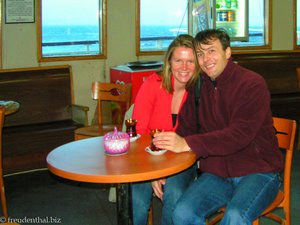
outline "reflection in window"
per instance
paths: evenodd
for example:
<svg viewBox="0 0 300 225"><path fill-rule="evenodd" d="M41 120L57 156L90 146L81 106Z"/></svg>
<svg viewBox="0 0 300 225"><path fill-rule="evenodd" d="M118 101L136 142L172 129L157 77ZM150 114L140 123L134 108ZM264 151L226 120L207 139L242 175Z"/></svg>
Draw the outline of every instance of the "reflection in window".
<svg viewBox="0 0 300 225"><path fill-rule="evenodd" d="M74 57L100 56L105 54L103 47L104 42L105 43L103 31L103 20L106 18L102 18L103 0L41 0L40 13L41 14L39 27L41 34L39 38L40 42L40 58Z"/></svg>

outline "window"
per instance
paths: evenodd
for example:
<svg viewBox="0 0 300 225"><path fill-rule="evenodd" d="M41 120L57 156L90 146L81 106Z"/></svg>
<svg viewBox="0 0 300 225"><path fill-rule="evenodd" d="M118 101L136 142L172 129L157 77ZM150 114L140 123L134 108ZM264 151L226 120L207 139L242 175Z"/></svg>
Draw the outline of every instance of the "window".
<svg viewBox="0 0 300 225"><path fill-rule="evenodd" d="M38 2L38 11L37 27L38 33L38 53L39 61L68 60L102 58L106 58L106 20L105 16L106 4L106 0L42 0Z"/></svg>
<svg viewBox="0 0 300 225"><path fill-rule="evenodd" d="M230 1L230 5L225 5L228 1L222 0L167 0L163 1L157 0L137 0L137 17L139 19L136 25L137 55L162 54L167 48L170 43L178 34L185 33L189 33L194 36L199 30L209 27L217 27L218 12L226 13L226 16L233 11L236 16L239 9L239 4L244 7L245 13L239 13L245 20L244 27L246 38L232 38L231 47L239 49L259 49L270 48L270 30L271 24L269 24L270 18L270 0L240 0ZM235 30L226 28L232 36ZM223 22L218 21L220 25Z"/></svg>
<svg viewBox="0 0 300 225"><path fill-rule="evenodd" d="M270 27L269 20L270 22L269 15L269 8L270 10L269 1L267 0L248 0L248 13L249 17L248 24L249 22L248 32L249 36L248 41L232 41L231 44L232 47L240 48L241 47L246 47L253 49L253 47L260 48L270 48L269 44L269 37L270 29L267 29Z"/></svg>

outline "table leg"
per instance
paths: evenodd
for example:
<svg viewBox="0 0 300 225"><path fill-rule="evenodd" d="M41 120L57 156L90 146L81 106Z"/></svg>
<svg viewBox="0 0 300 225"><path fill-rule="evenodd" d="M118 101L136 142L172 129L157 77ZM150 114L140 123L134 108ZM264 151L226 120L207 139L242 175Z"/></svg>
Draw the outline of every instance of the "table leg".
<svg viewBox="0 0 300 225"><path fill-rule="evenodd" d="M118 221L118 225L133 225L132 216L132 212L131 193L131 185L128 183L121 183L123 184L118 184L116 188L117 188L117 207Z"/></svg>

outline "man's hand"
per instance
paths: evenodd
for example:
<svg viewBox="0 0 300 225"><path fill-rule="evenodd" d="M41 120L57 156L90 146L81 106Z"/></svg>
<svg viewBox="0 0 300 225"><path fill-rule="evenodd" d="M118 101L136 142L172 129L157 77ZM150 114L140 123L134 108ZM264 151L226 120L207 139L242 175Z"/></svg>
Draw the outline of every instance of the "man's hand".
<svg viewBox="0 0 300 225"><path fill-rule="evenodd" d="M163 185L167 184L166 183L166 179L158 179L160 180L156 180L151 182L153 190L155 194L158 198L162 200L163 198Z"/></svg>
<svg viewBox="0 0 300 225"><path fill-rule="evenodd" d="M154 136L153 142L155 146L161 149L163 149L171 151L178 153L188 151L190 151L190 147L187 144L184 138L178 135L174 132L158 132L160 133L156 133Z"/></svg>

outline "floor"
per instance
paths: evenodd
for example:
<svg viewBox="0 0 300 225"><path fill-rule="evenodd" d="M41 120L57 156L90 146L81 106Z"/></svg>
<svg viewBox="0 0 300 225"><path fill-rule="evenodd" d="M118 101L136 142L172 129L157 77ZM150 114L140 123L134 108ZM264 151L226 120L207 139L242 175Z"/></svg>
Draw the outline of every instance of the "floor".
<svg viewBox="0 0 300 225"><path fill-rule="evenodd" d="M10 216L10 222L14 221L23 225L32 224L50 224L73 225L117 225L116 212L116 204L108 201L108 194L109 186L105 185L91 184L75 182L56 177L47 170L43 170L35 172L10 176L5 176L7 203ZM291 200L291 209L292 225L300 224L300 151L296 150L294 153L292 177ZM161 209L161 203L155 198L154 205L154 225L160 225L159 221ZM261 225L267 225L276 224L269 221L262 221Z"/></svg>
<svg viewBox="0 0 300 225"><path fill-rule="evenodd" d="M36 224L50 224L73 225L117 225L116 212L116 204L108 201L109 191L109 185L103 185L75 182L63 179L51 174L48 170L35 171L36 172L5 177L6 192L8 209L10 217L10 222L16 222L23 225ZM160 216L160 203L155 199L155 210L154 214L156 218ZM155 222L155 225L160 223ZM0 216L0 223L2 222Z"/></svg>

